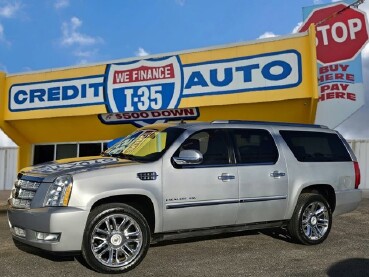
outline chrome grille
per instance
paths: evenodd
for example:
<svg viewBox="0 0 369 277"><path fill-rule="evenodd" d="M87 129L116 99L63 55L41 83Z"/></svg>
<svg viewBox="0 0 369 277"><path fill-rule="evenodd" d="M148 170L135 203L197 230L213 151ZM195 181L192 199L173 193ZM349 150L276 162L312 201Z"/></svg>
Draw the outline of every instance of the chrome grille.
<svg viewBox="0 0 369 277"><path fill-rule="evenodd" d="M15 208L24 209L29 209L31 205L32 200L34 197L38 188L39 188L40 184L39 182L36 182L24 180L17 180L15 183L12 193L11 205Z"/></svg>

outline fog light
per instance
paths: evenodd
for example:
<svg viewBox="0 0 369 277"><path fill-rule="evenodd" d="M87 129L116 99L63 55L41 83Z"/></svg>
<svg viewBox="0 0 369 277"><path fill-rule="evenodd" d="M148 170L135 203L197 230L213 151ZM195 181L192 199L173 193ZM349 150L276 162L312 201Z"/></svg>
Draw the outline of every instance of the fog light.
<svg viewBox="0 0 369 277"><path fill-rule="evenodd" d="M36 232L36 237L38 240L49 241L59 241L60 235L59 233L50 233Z"/></svg>
<svg viewBox="0 0 369 277"><path fill-rule="evenodd" d="M26 237L26 233L24 229L18 227L14 227L13 230L14 230L14 234L17 236L25 238Z"/></svg>

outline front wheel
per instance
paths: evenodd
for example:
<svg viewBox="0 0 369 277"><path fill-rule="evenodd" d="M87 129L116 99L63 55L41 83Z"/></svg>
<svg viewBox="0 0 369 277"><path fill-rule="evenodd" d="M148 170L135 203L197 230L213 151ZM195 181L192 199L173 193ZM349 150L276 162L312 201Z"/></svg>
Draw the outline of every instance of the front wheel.
<svg viewBox="0 0 369 277"><path fill-rule="evenodd" d="M150 242L150 230L147 222L140 212L130 206L120 203L114 203L100 206L92 211L89 216L83 240L82 251L83 256L87 263L95 270L102 273L121 273L129 271L139 264L145 256L148 250Z"/></svg>
<svg viewBox="0 0 369 277"><path fill-rule="evenodd" d="M302 193L297 202L294 213L287 227L291 236L302 244L311 245L322 243L327 237L330 231L332 223L332 214L330 206L326 199L322 195L314 193Z"/></svg>

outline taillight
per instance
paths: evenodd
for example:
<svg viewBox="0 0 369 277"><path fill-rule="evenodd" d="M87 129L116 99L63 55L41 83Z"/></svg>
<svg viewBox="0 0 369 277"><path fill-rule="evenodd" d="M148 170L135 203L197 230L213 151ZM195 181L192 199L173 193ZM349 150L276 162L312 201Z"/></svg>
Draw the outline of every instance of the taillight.
<svg viewBox="0 0 369 277"><path fill-rule="evenodd" d="M358 189L359 185L360 185L361 177L359 165L360 164L356 161L354 161L354 165L355 177L355 189Z"/></svg>

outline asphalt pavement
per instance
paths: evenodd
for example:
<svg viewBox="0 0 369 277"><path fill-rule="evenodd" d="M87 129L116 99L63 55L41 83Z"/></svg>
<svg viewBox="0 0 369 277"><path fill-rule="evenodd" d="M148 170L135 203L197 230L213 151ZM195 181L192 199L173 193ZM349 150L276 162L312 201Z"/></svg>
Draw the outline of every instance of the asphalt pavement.
<svg viewBox="0 0 369 277"><path fill-rule="evenodd" d="M314 246L305 246L292 242L284 231L279 229L264 231L253 231L176 241L170 241L151 246L145 259L137 268L123 275L128 277L159 276L179 277L198 276L220 277L237 276L299 276L330 276L334 277L353 276L369 276L369 199L364 198L357 210L334 218L331 232L328 238L324 243ZM26 248L18 248L13 242L9 230L6 214L4 209L0 214L0 277L17 276L37 277L48 276L105 276L95 272L88 268L79 256L71 257L60 257L41 252L33 252ZM6 198L10 194L2 193ZM369 194L365 193L365 197Z"/></svg>

